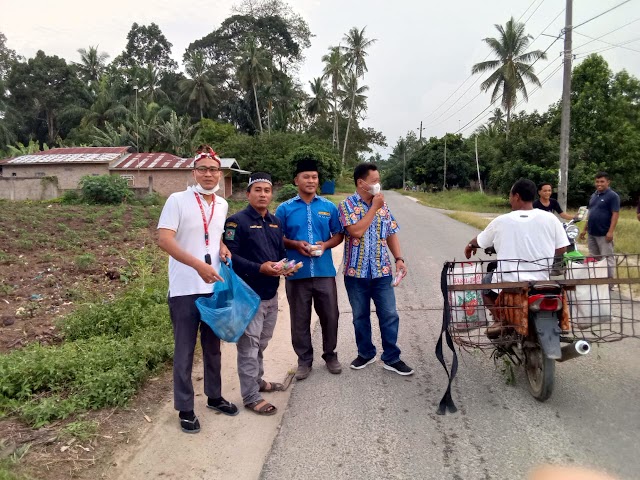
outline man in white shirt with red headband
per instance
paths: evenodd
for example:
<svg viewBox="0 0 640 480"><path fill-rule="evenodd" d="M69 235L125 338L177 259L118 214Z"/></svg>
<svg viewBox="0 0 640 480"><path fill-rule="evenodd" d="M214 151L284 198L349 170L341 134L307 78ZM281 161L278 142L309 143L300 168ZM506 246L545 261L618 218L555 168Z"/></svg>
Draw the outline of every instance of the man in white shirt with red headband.
<svg viewBox="0 0 640 480"><path fill-rule="evenodd" d="M201 319L196 303L198 298L212 295L214 282L223 280L218 273L221 261L232 255L221 240L228 209L226 200L216 195L221 177L221 161L210 146L200 146L194 160L192 173L196 184L181 192L174 193L167 199L158 223L158 246L169 254L169 309L173 328L175 349L173 370L174 392L174 408L178 410L181 429L188 434L200 432L200 423L194 412L194 393L191 375L198 330L200 328L204 368L204 391L208 398L207 407L227 415L237 415L237 407L223 398L221 391L221 363L220 340Z"/></svg>

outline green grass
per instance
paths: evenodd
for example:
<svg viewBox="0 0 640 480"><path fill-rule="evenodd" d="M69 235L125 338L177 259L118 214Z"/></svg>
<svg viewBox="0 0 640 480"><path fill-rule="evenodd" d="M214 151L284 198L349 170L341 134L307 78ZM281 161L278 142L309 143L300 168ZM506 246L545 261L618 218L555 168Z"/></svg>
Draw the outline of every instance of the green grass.
<svg viewBox="0 0 640 480"><path fill-rule="evenodd" d="M462 190L451 190L443 192L432 193L397 190L401 194L413 197L418 199L420 203L430 207L459 211L494 213L506 213L511 210L507 198L489 194L482 194L479 192L470 192Z"/></svg>
<svg viewBox="0 0 640 480"><path fill-rule="evenodd" d="M614 247L616 252L623 253L631 253L640 254L640 223L637 219L636 214L636 210L633 208L625 208L621 209L619 221L617 225L614 237Z"/></svg>
<svg viewBox="0 0 640 480"><path fill-rule="evenodd" d="M484 230L491 220L475 213L467 212L451 212L453 213L446 214L453 219L474 227L480 230Z"/></svg>

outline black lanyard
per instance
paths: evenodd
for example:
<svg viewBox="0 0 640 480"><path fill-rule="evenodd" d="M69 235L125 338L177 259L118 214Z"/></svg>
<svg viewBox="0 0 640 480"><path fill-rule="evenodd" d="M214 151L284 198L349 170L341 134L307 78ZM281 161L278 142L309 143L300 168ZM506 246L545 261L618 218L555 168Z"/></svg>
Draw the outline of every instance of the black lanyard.
<svg viewBox="0 0 640 480"><path fill-rule="evenodd" d="M199 194L196 192L194 192L197 201L201 212L204 230L204 237L206 249L205 262L210 265L211 263L211 259L209 251L209 224L211 223L214 212L215 206L215 195L213 195L212 203L211 207L211 211L208 222L207 222L203 205L200 198Z"/></svg>

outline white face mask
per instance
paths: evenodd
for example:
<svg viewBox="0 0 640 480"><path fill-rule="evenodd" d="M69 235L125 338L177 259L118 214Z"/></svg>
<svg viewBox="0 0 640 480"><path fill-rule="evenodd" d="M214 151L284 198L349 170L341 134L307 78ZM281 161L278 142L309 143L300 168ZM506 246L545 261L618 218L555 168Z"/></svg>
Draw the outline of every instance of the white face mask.
<svg viewBox="0 0 640 480"><path fill-rule="evenodd" d="M194 189L199 193L205 195L211 195L217 192L220 188L219 184L217 184L214 188L209 190L205 189L198 183L194 186Z"/></svg>
<svg viewBox="0 0 640 480"><path fill-rule="evenodd" d="M375 195L379 194L381 191L381 187L380 183L376 183L372 185L369 185L369 190L368 190L370 194Z"/></svg>

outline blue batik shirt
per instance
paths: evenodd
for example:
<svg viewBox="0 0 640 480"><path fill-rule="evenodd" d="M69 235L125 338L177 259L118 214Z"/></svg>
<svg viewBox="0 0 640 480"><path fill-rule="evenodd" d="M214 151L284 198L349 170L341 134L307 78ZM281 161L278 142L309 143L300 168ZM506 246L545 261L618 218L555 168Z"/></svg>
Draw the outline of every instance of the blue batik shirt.
<svg viewBox="0 0 640 480"><path fill-rule="evenodd" d="M284 235L288 240L305 241L312 245L320 241L324 242L328 240L334 235L343 232L339 219L337 207L330 201L320 196L316 195L309 204L308 204L297 195L295 197L282 203L277 209L275 213L281 223ZM324 251L321 257L308 257L301 254L296 250L287 249L287 259L303 262L303 266L293 277L287 277L287 280L293 280L314 277L334 277L336 273L330 249Z"/></svg>
<svg viewBox="0 0 640 480"><path fill-rule="evenodd" d="M344 274L351 277L360 278L379 278L392 275L393 273L387 246L387 238L399 231L399 227L385 202L382 207L378 209L372 222L361 238L350 236L346 227L355 224L365 216L370 207L357 192L347 198L339 204L339 216L341 224L345 227Z"/></svg>

